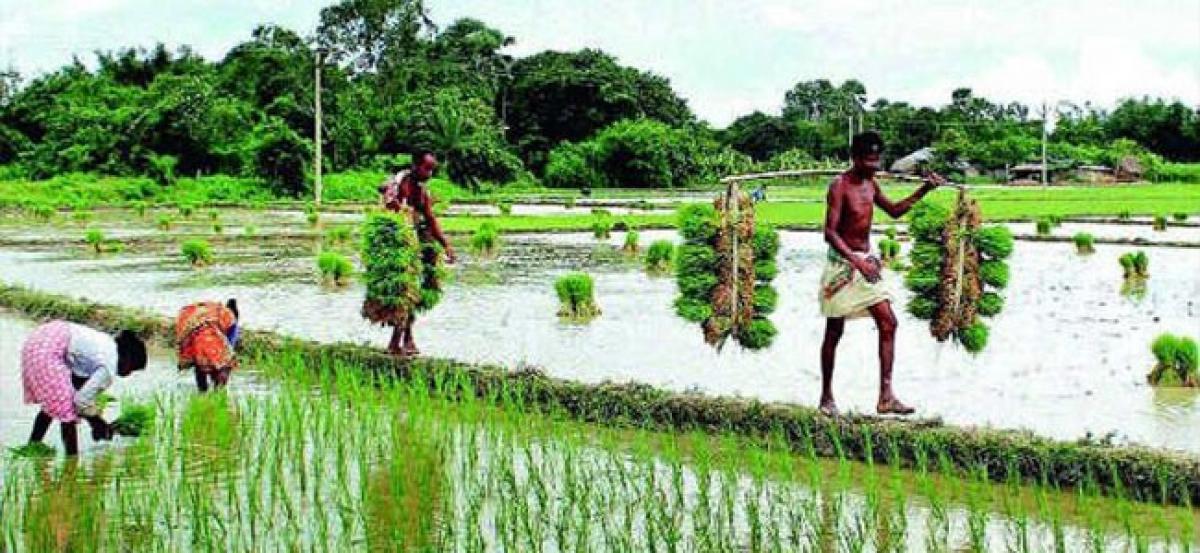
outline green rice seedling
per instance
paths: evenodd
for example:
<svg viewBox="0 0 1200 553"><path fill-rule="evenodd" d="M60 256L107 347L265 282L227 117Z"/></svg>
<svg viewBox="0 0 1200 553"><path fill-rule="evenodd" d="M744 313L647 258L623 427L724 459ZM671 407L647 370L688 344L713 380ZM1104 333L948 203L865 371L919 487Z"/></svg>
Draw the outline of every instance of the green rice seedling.
<svg viewBox="0 0 1200 553"><path fill-rule="evenodd" d="M879 241L878 247L880 252L881 260L885 263L890 263L899 258L901 249L900 243L893 239L886 238Z"/></svg>
<svg viewBox="0 0 1200 553"><path fill-rule="evenodd" d="M570 196L564 199L564 207L568 209L573 209L576 205L577 200L574 196Z"/></svg>
<svg viewBox="0 0 1200 553"><path fill-rule="evenodd" d="M1131 251L1121 255L1118 260L1123 270L1123 274L1126 279L1136 276L1136 271L1134 261L1134 255Z"/></svg>
<svg viewBox="0 0 1200 553"><path fill-rule="evenodd" d="M147 212L148 206L147 202L139 200L131 204L132 208L135 213L140 218L144 218Z"/></svg>
<svg viewBox="0 0 1200 553"><path fill-rule="evenodd" d="M159 216L156 222L157 228L162 231L170 231L173 225L173 219L168 215L164 214Z"/></svg>
<svg viewBox="0 0 1200 553"><path fill-rule="evenodd" d="M1004 298L995 292L987 291L982 294L977 305L978 314L985 317L993 317L1002 311L1004 304Z"/></svg>
<svg viewBox="0 0 1200 553"><path fill-rule="evenodd" d="M931 299L936 296L936 293L940 284L940 268L931 267L924 265L914 264L905 276L905 284L907 288L919 294L925 295Z"/></svg>
<svg viewBox="0 0 1200 553"><path fill-rule="evenodd" d="M969 353L979 353L985 348L988 340L989 330L985 324L977 320L976 322L958 331L958 340Z"/></svg>
<svg viewBox="0 0 1200 553"><path fill-rule="evenodd" d="M98 229L89 229L85 236L85 242L90 246L91 246L96 254L102 253L106 239L102 231Z"/></svg>
<svg viewBox="0 0 1200 553"><path fill-rule="evenodd" d="M1133 268L1136 275L1143 278L1148 277L1148 267L1149 261L1148 256L1143 250L1139 250L1133 253L1132 260Z"/></svg>
<svg viewBox="0 0 1200 553"><path fill-rule="evenodd" d="M644 264L647 271L653 274L662 274L670 271L675 250L674 244L668 240L657 240L650 244L645 257Z"/></svg>
<svg viewBox="0 0 1200 553"><path fill-rule="evenodd" d="M473 234L470 242L472 251L479 255L486 256L491 256L498 252L500 245L500 241L499 232L494 224L489 221L482 224Z"/></svg>
<svg viewBox="0 0 1200 553"><path fill-rule="evenodd" d="M213 223L212 228L214 234L223 234L224 226L219 222L215 223Z"/></svg>
<svg viewBox="0 0 1200 553"><path fill-rule="evenodd" d="M686 243L693 244L706 244L712 241L716 236L720 222L715 208L709 204L699 203L701 204L687 204L680 208L677 220L679 231Z"/></svg>
<svg viewBox="0 0 1200 553"><path fill-rule="evenodd" d="M1160 214L1154 216L1152 224L1153 229L1157 231L1165 231L1167 227L1167 220L1166 216Z"/></svg>
<svg viewBox="0 0 1200 553"><path fill-rule="evenodd" d="M885 229L885 237L891 240L897 240L897 230L895 226L890 226Z"/></svg>
<svg viewBox="0 0 1200 553"><path fill-rule="evenodd" d="M1184 212L1175 212L1172 216L1173 220L1177 222L1184 222L1188 220L1189 215Z"/></svg>
<svg viewBox="0 0 1200 553"><path fill-rule="evenodd" d="M54 457L57 453L55 448L42 442L32 442L16 447L10 447L9 452L16 457L27 458L41 458Z"/></svg>
<svg viewBox="0 0 1200 553"><path fill-rule="evenodd" d="M127 402L122 402L120 415L111 423L114 433L126 436L140 436L148 433L152 430L155 417L155 408L150 404L146 404Z"/></svg>
<svg viewBox="0 0 1200 553"><path fill-rule="evenodd" d="M635 254L640 250L639 239L639 232L632 230L626 232L622 249L626 254Z"/></svg>
<svg viewBox="0 0 1200 553"><path fill-rule="evenodd" d="M186 203L179 203L178 206L178 211L180 216L185 219L190 218L194 214L195 208L192 204Z"/></svg>
<svg viewBox="0 0 1200 553"><path fill-rule="evenodd" d="M998 261L985 261L980 264L979 274L983 283L994 288L1001 289L1005 288L1009 281L1010 272L1008 265Z"/></svg>
<svg viewBox="0 0 1200 553"><path fill-rule="evenodd" d="M909 213L909 234L917 241L932 243L937 243L941 241L943 232L950 216L950 212L946 208L931 202L924 201L916 203Z"/></svg>
<svg viewBox="0 0 1200 553"><path fill-rule="evenodd" d="M255 236L258 232L256 225L246 225L243 229L243 234L246 236Z"/></svg>
<svg viewBox="0 0 1200 553"><path fill-rule="evenodd" d="M317 259L317 268L323 282L330 285L337 286L342 286L348 283L350 278L353 273L353 265L347 257L339 253L331 251L325 251L320 254Z"/></svg>
<svg viewBox="0 0 1200 553"><path fill-rule="evenodd" d="M194 267L200 267L212 264L214 259L210 244L206 240L200 239L193 239L184 242L181 246L181 252L186 261Z"/></svg>
<svg viewBox="0 0 1200 553"><path fill-rule="evenodd" d="M755 286L753 300L754 311L764 315L768 315L774 312L778 303L778 294L774 287L767 285L760 284Z"/></svg>
<svg viewBox="0 0 1200 553"><path fill-rule="evenodd" d="M1189 337L1176 336L1169 333L1164 333L1157 336L1151 345L1151 351L1156 359L1156 363L1148 376L1149 383L1153 385L1170 387L1177 386L1200 387L1200 374L1197 369L1198 361L1200 357L1196 341Z"/></svg>
<svg viewBox="0 0 1200 553"><path fill-rule="evenodd" d="M512 201L500 201L496 204L499 211L502 216L507 216L511 215L512 211Z"/></svg>
<svg viewBox="0 0 1200 553"><path fill-rule="evenodd" d="M702 323L712 317L713 313L711 304L705 301L681 296L674 301L674 308L678 316L690 322L697 323Z"/></svg>
<svg viewBox="0 0 1200 553"><path fill-rule="evenodd" d="M51 220L57 212L52 205L44 203L39 203L34 205L30 209L32 216L38 220L45 222Z"/></svg>
<svg viewBox="0 0 1200 553"><path fill-rule="evenodd" d="M1004 260L1011 256L1014 248L1014 241L1011 231L1006 227L996 225L981 228L974 233L973 242L980 254L991 260Z"/></svg>
<svg viewBox="0 0 1200 553"><path fill-rule="evenodd" d="M595 300L594 285L593 277L580 271L563 275L556 280L554 288L559 299L560 305L558 316L572 321L585 322L601 314L601 311Z"/></svg>
<svg viewBox="0 0 1200 553"><path fill-rule="evenodd" d="M1127 210L1121 210L1118 214L1118 219L1122 221L1130 221L1132 218L1132 211L1125 209Z"/></svg>
<svg viewBox="0 0 1200 553"><path fill-rule="evenodd" d="M1091 254L1095 252L1094 243L1095 240L1092 234L1084 232L1079 232L1074 235L1073 240L1078 253L1082 255Z"/></svg>
<svg viewBox="0 0 1200 553"><path fill-rule="evenodd" d="M906 307L908 312L915 317L922 320L932 320L936 314L939 307L937 302L922 295L914 295L908 302Z"/></svg>
<svg viewBox="0 0 1200 553"><path fill-rule="evenodd" d="M342 245L347 243L350 241L352 234L352 230L349 226L339 225L330 228L326 233L326 241L331 244L338 245Z"/></svg>
<svg viewBox="0 0 1200 553"><path fill-rule="evenodd" d="M738 333L736 337L740 346L753 351L764 349L771 344L778 333L776 326L769 319L763 318L754 318L747 324L738 329Z"/></svg>
<svg viewBox="0 0 1200 553"><path fill-rule="evenodd" d="M213 209L208 211L209 220L212 222L217 222L220 218L220 211Z"/></svg>
<svg viewBox="0 0 1200 553"><path fill-rule="evenodd" d="M610 239L613 226L613 222L608 216L600 215L593 220L592 227L593 234L596 239L605 240Z"/></svg>
<svg viewBox="0 0 1200 553"><path fill-rule="evenodd" d="M94 214L89 211L76 211L72 213L72 220L79 224L85 224L89 222L94 218Z"/></svg>
<svg viewBox="0 0 1200 553"><path fill-rule="evenodd" d="M1043 218L1037 220L1035 224L1036 234L1040 236L1046 236L1050 234L1053 226L1051 221L1047 218Z"/></svg>
<svg viewBox="0 0 1200 553"><path fill-rule="evenodd" d="M1046 220L1050 222L1051 226L1056 228L1062 225L1063 219L1062 215L1055 214L1051 214L1046 216Z"/></svg>
<svg viewBox="0 0 1200 553"><path fill-rule="evenodd" d="M316 226L320 221L320 217L319 212L313 211L306 214L306 220L309 226Z"/></svg>

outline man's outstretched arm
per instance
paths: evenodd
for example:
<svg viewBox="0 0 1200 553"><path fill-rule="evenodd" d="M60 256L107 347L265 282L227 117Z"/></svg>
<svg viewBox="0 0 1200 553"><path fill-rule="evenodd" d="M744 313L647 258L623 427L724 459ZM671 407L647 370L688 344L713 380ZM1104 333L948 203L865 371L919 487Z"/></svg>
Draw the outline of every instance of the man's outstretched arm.
<svg viewBox="0 0 1200 553"><path fill-rule="evenodd" d="M948 182L942 177L934 173L929 173L920 187L912 194L899 202L893 202L885 196L877 182L873 183L875 187L875 204L893 218L899 218L906 214L911 209L913 205L931 191Z"/></svg>

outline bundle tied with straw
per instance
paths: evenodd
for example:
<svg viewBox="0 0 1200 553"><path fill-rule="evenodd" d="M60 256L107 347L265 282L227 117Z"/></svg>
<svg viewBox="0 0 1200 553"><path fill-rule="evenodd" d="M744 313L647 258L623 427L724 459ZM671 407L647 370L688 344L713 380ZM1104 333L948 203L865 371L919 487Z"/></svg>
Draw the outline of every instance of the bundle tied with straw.
<svg viewBox="0 0 1200 553"><path fill-rule="evenodd" d="M743 348L754 350L768 347L778 331L767 317L774 309L777 302L777 294L770 284L776 273L774 260L779 244L777 231L767 226L755 224L753 208L749 196L741 192L735 182L710 205L698 204L684 206L680 212L679 227L684 240L676 255L676 273L680 294L675 303L676 311L682 318L701 324L706 342L720 350L731 335Z"/></svg>
<svg viewBox="0 0 1200 553"><path fill-rule="evenodd" d="M989 329L980 319L997 315L1003 309L1003 298L998 292L1007 285L1010 270L1004 260L1011 255L1013 244L1011 232L1004 226L982 227L980 210L977 202L969 197L965 189L960 189L956 204L952 211L927 201L919 202L912 211L910 229L915 242L910 255L912 267L904 282L914 294L908 305L909 312L920 319L930 320L930 332L939 342L953 338L971 353L979 353L987 344Z"/></svg>

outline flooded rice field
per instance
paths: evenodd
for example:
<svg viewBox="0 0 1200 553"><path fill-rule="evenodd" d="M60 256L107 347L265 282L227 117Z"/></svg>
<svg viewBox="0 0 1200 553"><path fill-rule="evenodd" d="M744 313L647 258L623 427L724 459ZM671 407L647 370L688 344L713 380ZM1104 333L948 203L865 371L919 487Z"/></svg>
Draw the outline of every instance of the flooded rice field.
<svg viewBox="0 0 1200 553"><path fill-rule="evenodd" d="M1021 428L1057 438L1103 438L1200 453L1200 398L1195 390L1157 390L1144 383L1153 362L1148 343L1160 332L1200 334L1200 250L1151 247L1150 280L1141 295L1123 295L1119 256L1131 248L1098 244L1094 255L1078 256L1070 244L1017 242L1005 312L993 321L990 346L978 356L932 341L925 325L902 312L907 295L896 272L887 274L900 317L895 378L898 393L924 416L937 416L952 424ZM776 287L781 299L772 319L781 332L772 347L756 354L729 347L719 354L704 344L699 328L678 318L673 312L674 279L645 275L637 262L618 252L622 232L603 243L586 234L506 235L498 258L483 260L467 258L457 267L442 304L418 320L415 334L424 354L466 361L537 366L552 375L585 382L636 381L675 390L815 405L819 391L818 353L824 324L818 313L815 293L826 249L817 233L783 232ZM315 273L312 243L265 244L217 253L217 265L192 271L171 251L90 257L55 251L0 250L0 280L109 303L148 308L165 315L196 299L237 296L248 326L319 340L385 344L389 330L367 324L358 314L364 291L357 284L338 289L320 285ZM878 383L874 327L868 320L849 322L839 353L835 389L843 410L872 411ZM577 268L593 273L602 316L587 325L560 323L552 283L557 275ZM675 239L674 231L648 231L641 234L642 247L657 239Z"/></svg>

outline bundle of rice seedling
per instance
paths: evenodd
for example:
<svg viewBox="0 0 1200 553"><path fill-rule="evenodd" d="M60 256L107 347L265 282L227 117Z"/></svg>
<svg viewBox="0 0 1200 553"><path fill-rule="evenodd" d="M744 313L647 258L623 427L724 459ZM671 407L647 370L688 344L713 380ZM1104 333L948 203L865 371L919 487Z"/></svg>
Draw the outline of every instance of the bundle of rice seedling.
<svg viewBox="0 0 1200 553"><path fill-rule="evenodd" d="M1188 218L1188 214L1184 212L1177 212L1172 215L1173 219L1177 222L1185 222Z"/></svg>
<svg viewBox="0 0 1200 553"><path fill-rule="evenodd" d="M560 302L558 316L574 321L585 322L601 314L601 311L595 300L594 289L594 281L590 275L580 272L564 274L555 281L555 290Z"/></svg>
<svg viewBox="0 0 1200 553"><path fill-rule="evenodd" d="M396 324L404 321L414 313L422 300L423 285L422 249L412 225L401 215L386 213L372 213L366 220L363 233L362 259L364 268L362 278L366 285L366 296L362 309L362 317L378 324Z"/></svg>
<svg viewBox="0 0 1200 553"><path fill-rule="evenodd" d="M53 447L41 442L32 442L16 447L10 447L9 450L12 455L16 457L32 459L41 458L52 457L56 455L56 449Z"/></svg>
<svg viewBox="0 0 1200 553"><path fill-rule="evenodd" d="M114 433L125 436L140 436L150 431L154 422L155 414L154 406L147 404L122 402L120 415L112 422L112 428Z"/></svg>
<svg viewBox="0 0 1200 553"><path fill-rule="evenodd" d="M1073 240L1079 254L1090 254L1095 252L1094 245L1094 236L1089 233L1081 232L1074 235Z"/></svg>
<svg viewBox="0 0 1200 553"><path fill-rule="evenodd" d="M499 232L494 224L489 221L482 224L473 234L471 240L471 247L472 251L481 256L489 256L493 255L498 251L500 243Z"/></svg>
<svg viewBox="0 0 1200 553"><path fill-rule="evenodd" d="M976 201L968 197L965 190L960 190L953 212L928 201L919 202L911 211L910 230L915 242L909 255L912 265L905 278L905 286L914 293L907 306L908 311L917 318L930 321L931 334L940 342L953 338L969 352L976 353L986 347L989 331L982 318L995 316L1003 310L1004 300L998 291L1006 287L1009 279L1009 268L1005 261L1013 252L1014 242L1010 231L1004 226L982 227L980 210Z"/></svg>
<svg viewBox="0 0 1200 553"><path fill-rule="evenodd" d="M1200 351L1195 340L1189 337L1176 336L1168 333L1162 333L1151 343L1151 350L1156 359L1156 364L1148 375L1148 382L1153 385L1160 386L1175 386L1200 387L1200 371L1197 366L1200 362Z"/></svg>
<svg viewBox="0 0 1200 553"><path fill-rule="evenodd" d="M624 242L622 247L622 251L629 254L635 254L640 250L639 239L639 232L632 230L626 232Z"/></svg>
<svg viewBox="0 0 1200 553"><path fill-rule="evenodd" d="M1118 260L1123 270L1123 275L1125 279L1133 279L1138 278L1143 279L1148 278L1148 256L1142 249L1135 252L1128 252L1122 255Z"/></svg>
<svg viewBox="0 0 1200 553"><path fill-rule="evenodd" d="M320 253L317 259L317 268L323 282L335 286L342 286L347 284L353 272L353 264L347 257L337 252L331 251L327 251Z"/></svg>
<svg viewBox="0 0 1200 553"><path fill-rule="evenodd" d="M665 272L670 269L675 249L674 244L668 240L659 240L652 243L647 250L644 263L647 271L653 273L660 273Z"/></svg>
<svg viewBox="0 0 1200 553"><path fill-rule="evenodd" d="M774 229L765 225L755 225L753 209L749 196L732 187L712 204L695 204L682 207L679 213L679 229L685 243L677 249L675 261L677 282L680 294L675 303L676 313L686 320L700 324L707 343L721 349L730 336L745 349L756 350L768 347L778 331L767 317L776 307L779 294L769 285L778 272L774 260L779 248L779 235Z"/></svg>

